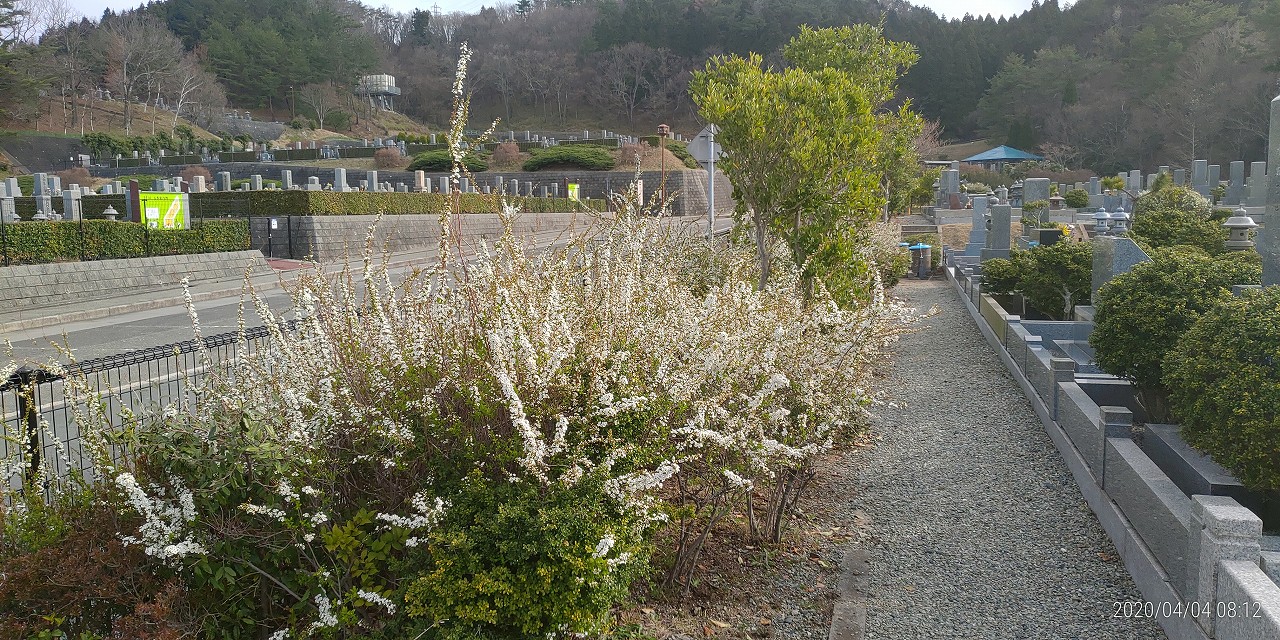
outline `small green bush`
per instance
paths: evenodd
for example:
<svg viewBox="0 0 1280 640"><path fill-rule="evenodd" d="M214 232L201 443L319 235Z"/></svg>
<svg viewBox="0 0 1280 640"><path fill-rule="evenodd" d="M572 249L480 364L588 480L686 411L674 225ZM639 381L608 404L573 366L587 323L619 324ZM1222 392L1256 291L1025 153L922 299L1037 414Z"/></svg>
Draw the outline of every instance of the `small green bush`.
<svg viewBox="0 0 1280 640"><path fill-rule="evenodd" d="M599 147L591 146L559 146L533 150L530 157L523 165L523 171L537 171L547 168L571 168L587 170L611 170L616 166L616 162L609 151Z"/></svg>
<svg viewBox="0 0 1280 640"><path fill-rule="evenodd" d="M1077 209L1084 208L1089 206L1089 197L1088 192L1082 189L1073 189L1064 194L1064 202L1068 207Z"/></svg>
<svg viewBox="0 0 1280 640"><path fill-rule="evenodd" d="M464 483L443 523L429 534L430 562L405 591L407 616L441 624L444 638L470 638L483 628L486 638L532 638L556 628L567 634L595 633L605 628L613 604L627 596L629 583L638 575L646 554L641 523L628 521L626 513L610 500L599 486L554 487L543 492L527 484L492 484L477 479ZM614 540L607 553L597 556L597 543L604 539ZM611 568L609 558L631 557L634 561Z"/></svg>
<svg viewBox="0 0 1280 640"><path fill-rule="evenodd" d="M1167 356L1163 365L1173 413L1180 421L1184 438L1193 446L1209 454L1250 488L1269 491L1280 489L1280 311L1280 287L1270 287L1240 298L1224 295L1218 304L1204 313Z"/></svg>
<svg viewBox="0 0 1280 640"><path fill-rule="evenodd" d="M416 155L408 167L408 171L449 172L453 171L453 162L451 154L448 149L424 152ZM475 154L469 153L464 156L463 161L467 170L473 173L487 171L489 167L487 161Z"/></svg>
<svg viewBox="0 0 1280 640"><path fill-rule="evenodd" d="M1206 199L1194 191L1182 186L1173 186L1155 191L1139 199L1133 213L1132 226L1128 235L1139 242L1153 248L1167 248L1182 245L1197 247L1212 255L1224 253L1228 232L1213 216L1211 207Z"/></svg>
<svg viewBox="0 0 1280 640"><path fill-rule="evenodd" d="M693 169L700 169L701 165L689 153L687 149L687 145L683 143L677 143L668 145L668 150L679 159L684 164L686 168Z"/></svg>
<svg viewBox="0 0 1280 640"><path fill-rule="evenodd" d="M1184 334L1200 316L1217 305L1222 294L1235 284L1260 284L1261 272L1259 255L1254 252L1234 252L1213 258L1197 250L1166 250L1155 252L1151 261L1138 264L1130 272L1117 276L1099 290L1095 313L1095 327L1090 336L1097 363L1104 371L1133 381L1148 415L1153 421L1166 422L1170 419L1162 365L1165 355L1177 346Z"/></svg>

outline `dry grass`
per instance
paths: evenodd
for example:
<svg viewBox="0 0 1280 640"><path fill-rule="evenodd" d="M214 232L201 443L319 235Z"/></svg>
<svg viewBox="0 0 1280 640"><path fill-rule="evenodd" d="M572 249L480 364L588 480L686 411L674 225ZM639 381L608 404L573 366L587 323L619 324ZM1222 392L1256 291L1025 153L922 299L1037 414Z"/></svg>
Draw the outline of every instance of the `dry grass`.
<svg viewBox="0 0 1280 640"><path fill-rule="evenodd" d="M82 123L72 128L68 113L64 113L63 102L57 98L48 98L40 102L41 115L33 124L35 130L42 132L80 135L82 127L84 133L109 133L124 136L124 106L122 102L96 100L82 101L84 111ZM132 135L147 135L160 132L172 133L173 123L173 112L149 108L143 105L134 105ZM197 138L217 138L213 134L180 117L176 123L191 127Z"/></svg>
<svg viewBox="0 0 1280 640"><path fill-rule="evenodd" d="M963 249L967 243L971 229L971 224L950 224L946 225L939 225L939 231L941 238L941 243L954 249ZM1022 225L1014 220L1011 224L1010 234L1011 246L1016 246L1016 240L1022 233Z"/></svg>
<svg viewBox="0 0 1280 640"><path fill-rule="evenodd" d="M961 160L977 154L992 148L996 146L985 140L978 140L969 142L953 144L940 147L930 154L929 160Z"/></svg>

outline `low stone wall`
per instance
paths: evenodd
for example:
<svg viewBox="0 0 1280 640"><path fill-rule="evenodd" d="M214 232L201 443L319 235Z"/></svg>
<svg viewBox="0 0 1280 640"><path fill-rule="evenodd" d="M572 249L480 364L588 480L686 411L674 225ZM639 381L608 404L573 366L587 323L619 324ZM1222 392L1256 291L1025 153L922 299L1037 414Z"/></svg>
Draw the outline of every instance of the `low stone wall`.
<svg viewBox="0 0 1280 640"><path fill-rule="evenodd" d="M260 251L239 251L203 254L13 266L0 268L0 308L15 312L61 306L78 302L99 300L139 293L170 289L177 291L182 279L189 276L191 282L214 281L235 281L243 278L247 267L254 273L268 272L270 268Z"/></svg>
<svg viewBox="0 0 1280 640"><path fill-rule="evenodd" d="M346 215L342 216L283 216L275 218L251 218L251 247L273 257L302 259L307 258L324 262L342 258L346 254L357 256L363 252L370 226L374 227L374 251L380 253L385 247L393 252L402 252L435 249L438 245L440 234L439 218L432 215L398 215L381 217L368 215ZM582 213L521 214L514 223L514 231L520 235L587 228L594 222L595 216ZM463 243L482 239L492 240L500 236L503 230L499 214L465 214L458 217ZM275 229L270 228L274 219Z"/></svg>
<svg viewBox="0 0 1280 640"><path fill-rule="evenodd" d="M946 272L982 333L1023 389L1146 600L1144 614L1155 617L1171 639L1245 640L1280 637L1280 538L1263 535L1262 518L1231 496L1190 494L1135 439L1132 411L1125 406L1101 404L1098 397L1115 403L1124 385L1100 385L1099 374L1077 374L1075 360L1053 357L1041 344L1058 336L1078 340L1087 322L1032 323L1006 313L993 298L981 293L980 277L948 253ZM1230 487L1210 489L1216 494L1228 492Z"/></svg>

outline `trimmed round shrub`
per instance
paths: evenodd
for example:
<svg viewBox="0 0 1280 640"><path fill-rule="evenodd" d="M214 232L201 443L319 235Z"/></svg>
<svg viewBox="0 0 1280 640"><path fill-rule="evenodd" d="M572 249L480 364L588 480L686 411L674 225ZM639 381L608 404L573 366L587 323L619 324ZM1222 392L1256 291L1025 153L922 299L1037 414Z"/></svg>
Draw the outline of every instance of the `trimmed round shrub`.
<svg viewBox="0 0 1280 640"><path fill-rule="evenodd" d="M453 161L449 149L441 149L439 150L427 151L416 155L408 167L408 171L449 172L453 171ZM464 156L463 162L469 172L482 172L488 170L488 163L477 155L469 153Z"/></svg>
<svg viewBox="0 0 1280 640"><path fill-rule="evenodd" d="M1222 295L1234 284L1259 284L1261 276L1260 258L1255 252L1233 252L1213 258L1197 250L1167 249L1156 252L1151 261L1138 264L1129 272L1118 276L1100 288L1095 311L1095 327L1090 336L1097 364L1106 372L1133 381L1138 389L1139 399L1152 421L1166 422L1170 419L1163 373L1162 361L1168 352L1177 346L1185 333L1201 315L1217 306Z"/></svg>
<svg viewBox="0 0 1280 640"><path fill-rule="evenodd" d="M1027 253L1020 251L1014 251L1009 259L1000 258L988 260L982 263L982 292L994 295L1007 295L1019 292L1019 284L1021 271L1025 268L1018 263L1024 261Z"/></svg>
<svg viewBox="0 0 1280 640"><path fill-rule="evenodd" d="M1231 471L1248 487L1259 490L1280 490L1280 287L1271 287L1239 298L1224 296L1218 305L1203 314L1164 360L1165 379L1174 415L1180 420L1183 436L1191 445L1212 456L1214 460Z"/></svg>
<svg viewBox="0 0 1280 640"><path fill-rule="evenodd" d="M1019 289L1033 308L1054 319L1063 320L1070 318L1075 305L1089 303L1092 289L1092 243L1059 242L1052 245L1038 247L1026 252L1025 264L1015 259L1014 264L1019 266Z"/></svg>
<svg viewBox="0 0 1280 640"><path fill-rule="evenodd" d="M600 147L584 145L567 145L532 150L531 158L523 163L523 171L536 171L548 168L567 168L587 170L611 170L617 165L610 151Z"/></svg>
<svg viewBox="0 0 1280 640"><path fill-rule="evenodd" d="M1074 189L1067 192L1064 196L1064 202L1067 207L1079 209L1084 208L1089 206L1089 197L1088 192L1082 189Z"/></svg>
<svg viewBox="0 0 1280 640"><path fill-rule="evenodd" d="M1164 248L1182 245L1197 247L1213 255L1224 253L1228 232L1213 216L1209 202L1193 190L1180 186L1173 186L1150 193L1137 201L1129 236L1153 248Z"/></svg>

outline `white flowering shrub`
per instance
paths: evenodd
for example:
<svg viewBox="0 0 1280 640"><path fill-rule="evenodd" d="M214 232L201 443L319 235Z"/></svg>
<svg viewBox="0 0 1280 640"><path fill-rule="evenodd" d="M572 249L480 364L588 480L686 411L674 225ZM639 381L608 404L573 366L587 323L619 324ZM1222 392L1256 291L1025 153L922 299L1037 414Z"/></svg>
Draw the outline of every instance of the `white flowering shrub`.
<svg viewBox="0 0 1280 640"><path fill-rule="evenodd" d="M819 286L802 285L799 269L778 265L766 288L759 289L753 248L710 244L696 232L644 212L633 191L617 200L619 213L564 247L529 255L510 230L472 262L456 260L442 240L442 260L401 280L375 261L368 246L363 268L305 274L291 287L297 329L285 331L268 305L255 300L255 310L272 330L264 345L225 373L208 377L199 395L156 427L133 426L125 465L103 469L114 482L116 507L131 516L120 536L185 585L188 609L206 637L530 638L599 632L635 577L658 568L672 585L687 587L714 526L732 512L747 515L746 536L778 541L818 457L851 441L873 397L871 366L906 325L907 315L872 285L869 303L842 308Z"/></svg>

